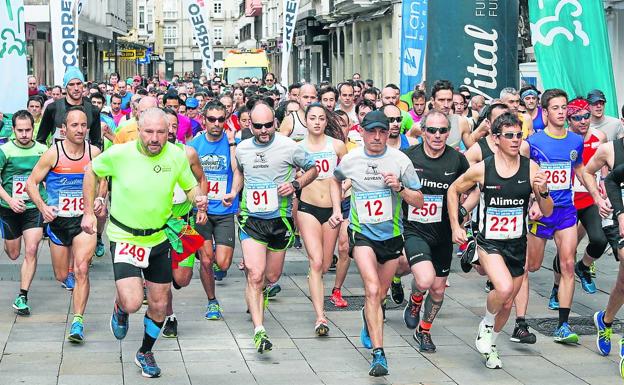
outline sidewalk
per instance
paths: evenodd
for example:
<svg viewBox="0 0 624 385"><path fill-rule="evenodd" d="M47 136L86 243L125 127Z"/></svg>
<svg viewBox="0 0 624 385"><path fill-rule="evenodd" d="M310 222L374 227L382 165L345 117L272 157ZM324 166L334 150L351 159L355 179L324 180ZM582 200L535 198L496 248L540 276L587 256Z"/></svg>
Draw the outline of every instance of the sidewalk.
<svg viewBox="0 0 624 385"><path fill-rule="evenodd" d="M155 357L164 374L158 379L144 379L133 361L143 334L142 314L131 315L129 336L122 342L115 340L109 329L114 289L110 255L95 259L91 275L91 293L85 316L86 343L79 346L68 343L66 337L71 319L71 295L53 280L48 246L43 247L36 277L28 296L33 314L29 317L16 317L10 305L18 291L19 267L4 257L0 263L0 332L0 384L70 384L74 385L165 384L348 384L617 384L622 382L618 372L618 336L614 336L612 354L603 358L596 353L595 335L583 335L579 347L554 344L551 337L540 334L536 345L521 345L508 342L514 325L512 319L497 341L503 362L503 370L488 370L474 347L475 332L484 310L484 278L473 272L463 275L455 258L444 304L432 330L432 336L437 348L437 353L424 355L415 350L411 332L403 325L402 306L388 310L384 345L391 375L376 379L368 376L370 353L358 342L361 325L359 311L327 309L331 337L319 338L314 335L314 313L309 299L306 276L307 260L304 253L293 249L288 252L284 275L280 281L282 292L270 302L265 325L274 347L273 351L263 355L256 353L253 347L251 322L244 301L244 276L235 266L240 257L240 248L237 244L233 266L225 280L217 283L217 295L224 310L224 321L208 321L204 319L206 300L197 272L190 286L174 293L174 309L179 321L179 339L158 339L155 348ZM587 296L577 284L572 316L588 316L605 306L618 268L611 255L605 255L598 261L597 294ZM552 271L543 269L531 275L531 293L528 316L532 318L557 317L557 313L546 308L552 282ZM343 291L344 296L363 296L362 284L353 263ZM332 272L325 277L326 295L330 294L334 276ZM550 247L543 266L551 266L552 253ZM404 277L404 287L409 290L409 277ZM389 299L389 307L397 306Z"/></svg>

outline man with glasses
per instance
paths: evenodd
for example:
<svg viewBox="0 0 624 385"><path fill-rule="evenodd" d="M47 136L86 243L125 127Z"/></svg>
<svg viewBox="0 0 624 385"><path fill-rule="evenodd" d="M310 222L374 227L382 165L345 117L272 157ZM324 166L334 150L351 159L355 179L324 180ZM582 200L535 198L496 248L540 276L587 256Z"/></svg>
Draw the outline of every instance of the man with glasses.
<svg viewBox="0 0 624 385"><path fill-rule="evenodd" d="M191 124L192 130L192 135L194 138L196 134L203 130L201 122L201 115L199 112L199 102L195 97L190 97L185 101L186 109L186 115L189 120Z"/></svg>
<svg viewBox="0 0 624 385"><path fill-rule="evenodd" d="M605 115L605 110L606 98L604 94L601 90L596 89L589 92L587 96L587 99L590 105L591 118L590 123L590 129L596 129L602 132L606 135L608 141L612 141L624 137L624 126L620 120L614 117Z"/></svg>
<svg viewBox="0 0 624 385"><path fill-rule="evenodd" d="M275 90L279 91L280 95L281 99L282 98L284 97L285 91L283 87L278 83L276 83L276 78L274 73L268 73L265 77L264 81L265 85L264 85L267 90L271 91Z"/></svg>
<svg viewBox="0 0 624 385"><path fill-rule="evenodd" d="M404 150L413 145L418 144L418 140L401 133L401 127L403 119L402 112L396 105L386 105L381 108L388 120L389 124L389 135L387 145L400 150Z"/></svg>
<svg viewBox="0 0 624 385"><path fill-rule="evenodd" d="M223 197L223 205L227 207L235 205L236 194L243 188L239 221L239 235L243 252L247 278L246 299L254 327L254 346L260 354L273 348L264 327L263 290L265 283L276 283L282 272L286 249L292 244L294 236L294 225L292 217L292 195L313 181L318 174L314 159L291 139L283 135L276 135L274 124L275 119L273 110L263 102L258 102L251 111L253 139L242 141L236 148L237 168L234 172L232 191ZM302 169L303 174L295 179L294 168Z"/></svg>

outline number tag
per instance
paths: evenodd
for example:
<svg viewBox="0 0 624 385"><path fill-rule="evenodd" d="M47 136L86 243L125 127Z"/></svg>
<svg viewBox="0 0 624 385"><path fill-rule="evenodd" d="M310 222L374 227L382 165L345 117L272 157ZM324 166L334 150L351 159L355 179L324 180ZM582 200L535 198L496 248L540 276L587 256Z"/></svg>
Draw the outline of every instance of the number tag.
<svg viewBox="0 0 624 385"><path fill-rule="evenodd" d="M408 220L421 223L436 223L441 222L442 218L443 204L443 195L424 195L424 205L419 209L409 205Z"/></svg>
<svg viewBox="0 0 624 385"><path fill-rule="evenodd" d="M22 175L14 175L12 183L12 198L17 199L26 200L30 199L26 191L26 181L28 178L28 176Z"/></svg>
<svg viewBox="0 0 624 385"><path fill-rule="evenodd" d="M552 163L543 163L539 165L545 173L547 177L549 190L553 191L570 189L571 183L570 185L571 170L571 166L570 162L556 162Z"/></svg>
<svg viewBox="0 0 624 385"><path fill-rule="evenodd" d="M149 257L151 252L151 248L139 246L123 242L118 242L115 246L114 263L127 263L142 269L148 268L149 264Z"/></svg>
<svg viewBox="0 0 624 385"><path fill-rule="evenodd" d="M277 185L271 181L267 183L253 183L247 186L246 191L246 202L250 213L264 213L276 211L278 208L278 202Z"/></svg>
<svg viewBox="0 0 624 385"><path fill-rule="evenodd" d="M59 192L59 210L57 215L60 217L75 217L79 216L83 214L84 206L84 201L82 191L70 190L63 190Z"/></svg>
<svg viewBox="0 0 624 385"><path fill-rule="evenodd" d="M392 220L392 198L390 189L371 192L355 192L355 201L359 222L363 224L374 224Z"/></svg>
<svg viewBox="0 0 624 385"><path fill-rule="evenodd" d="M207 196L209 200L222 200L227 190L227 184L228 174L206 174L208 189Z"/></svg>
<svg viewBox="0 0 624 385"><path fill-rule="evenodd" d="M524 224L522 207L506 208L498 208L488 207L486 211L486 238L495 240L516 239L522 237L523 228Z"/></svg>
<svg viewBox="0 0 624 385"><path fill-rule="evenodd" d="M333 176L334 170L337 164L337 158L334 152L318 152L316 153L310 153L311 156L314 160L318 171L318 175L317 180L327 179Z"/></svg>

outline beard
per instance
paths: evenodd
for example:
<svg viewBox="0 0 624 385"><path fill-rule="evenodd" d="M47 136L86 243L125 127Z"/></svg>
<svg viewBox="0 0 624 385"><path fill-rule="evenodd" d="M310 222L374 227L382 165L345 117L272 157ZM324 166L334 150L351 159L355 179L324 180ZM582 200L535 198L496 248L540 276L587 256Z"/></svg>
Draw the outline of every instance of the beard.
<svg viewBox="0 0 624 385"><path fill-rule="evenodd" d="M177 138L176 134L170 134L172 133L168 134L168 141L171 143L176 143L177 139Z"/></svg>

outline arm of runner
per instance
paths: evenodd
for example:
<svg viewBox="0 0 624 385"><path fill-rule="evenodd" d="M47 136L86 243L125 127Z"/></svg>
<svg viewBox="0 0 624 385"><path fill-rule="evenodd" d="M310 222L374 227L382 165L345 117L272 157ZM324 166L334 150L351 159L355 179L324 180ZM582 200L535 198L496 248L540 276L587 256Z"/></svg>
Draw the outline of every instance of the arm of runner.
<svg viewBox="0 0 624 385"><path fill-rule="evenodd" d="M548 179L546 175L539 167L534 161L530 161L531 169L531 183L535 198L541 212L543 216L550 216L554 207L554 203L549 193L548 186ZM548 194L546 198L543 197L542 194Z"/></svg>
<svg viewBox="0 0 624 385"><path fill-rule="evenodd" d="M469 149L480 137L478 131L471 132L470 127L468 121L464 116L460 116L458 120L459 124L459 128L464 146Z"/></svg>
<svg viewBox="0 0 624 385"><path fill-rule="evenodd" d="M56 108L55 103L51 103L51 104L47 106L43 114L37 134L36 141L43 144L47 144L47 139L53 132L55 128L54 125L54 117Z"/></svg>
<svg viewBox="0 0 624 385"><path fill-rule="evenodd" d="M459 244L466 242L467 238L465 230L459 220L459 201L460 195L470 190L477 184L482 184L483 182L485 171L483 161L472 166L454 182L452 183L447 192L447 206L450 224L452 229L452 241Z"/></svg>
<svg viewBox="0 0 624 385"><path fill-rule="evenodd" d="M100 182L92 167L92 163L90 163L85 170L83 182L83 193L84 207L83 216L81 222L81 227L84 232L88 234L94 234L97 230L97 220L95 214L95 205L96 185Z"/></svg>
<svg viewBox="0 0 624 385"><path fill-rule="evenodd" d="M523 140L521 144L520 151L520 155L524 156L525 157L530 158L530 145L528 141Z"/></svg>
<svg viewBox="0 0 624 385"><path fill-rule="evenodd" d="M316 179L318 175L318 170L315 162L311 157L309 153L305 151L302 147L297 145L293 147L291 160L293 165L304 171L303 174L295 179L302 189ZM295 190L291 182L280 184L277 191L279 196L287 196L293 194Z"/></svg>
<svg viewBox="0 0 624 385"><path fill-rule="evenodd" d="M56 149L54 146L45 152L36 164L26 182L26 190L31 200L36 206L42 214L46 222L51 222L57 217L57 207L48 206L39 193L39 185L45 178L48 173L56 162L57 160Z"/></svg>
<svg viewBox="0 0 624 385"><path fill-rule="evenodd" d="M593 198L595 203L599 207L600 215L604 218L608 217L611 211L611 206L608 200L604 199L600 193L597 182L594 178L593 175L604 166L608 166L607 160L609 156L609 149L613 148L611 143L604 143L599 146L596 152L584 168L584 185Z"/></svg>
<svg viewBox="0 0 624 385"><path fill-rule="evenodd" d="M23 213L26 209L26 205L22 199L13 199L9 193L5 190L0 183L0 198L9 204L10 208L16 213ZM3 170L7 162L7 158L5 152L0 149L0 170Z"/></svg>
<svg viewBox="0 0 624 385"><path fill-rule="evenodd" d="M291 133L294 128L294 118L292 114L292 113L286 116L283 120L279 128L278 132L283 135L288 137Z"/></svg>
<svg viewBox="0 0 624 385"><path fill-rule="evenodd" d="M472 145L464 154L470 165L476 164L482 160L481 157L481 147L478 145Z"/></svg>
<svg viewBox="0 0 624 385"><path fill-rule="evenodd" d="M397 176L391 173L381 173L387 186L391 188L393 191L397 192L406 203L416 208L421 208L424 203L424 196L420 190L422 186L419 178L414 168L412 161L406 157L407 161L404 167L401 168L401 175Z"/></svg>
<svg viewBox="0 0 624 385"><path fill-rule="evenodd" d="M342 195L340 182L334 178L330 178L330 195L332 203L332 215L329 219L329 223L332 228L339 226L343 219L341 209L341 199Z"/></svg>
<svg viewBox="0 0 624 385"><path fill-rule="evenodd" d="M622 197L622 191L621 184L624 183L624 165L617 165L608 175L605 180L605 185L606 191L612 206L615 214L619 222L620 215L624 214L624 205Z"/></svg>

